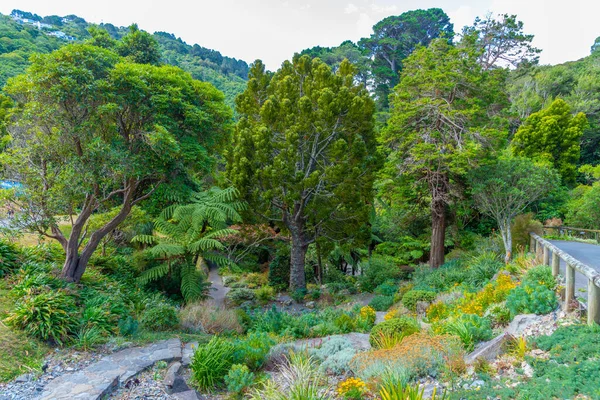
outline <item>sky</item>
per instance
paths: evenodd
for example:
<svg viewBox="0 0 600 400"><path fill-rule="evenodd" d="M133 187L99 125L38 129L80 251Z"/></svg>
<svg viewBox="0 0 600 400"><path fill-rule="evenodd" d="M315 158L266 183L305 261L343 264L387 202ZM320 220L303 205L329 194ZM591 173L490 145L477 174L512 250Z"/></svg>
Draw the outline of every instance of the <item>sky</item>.
<svg viewBox="0 0 600 400"><path fill-rule="evenodd" d="M600 25L597 21L600 14L600 0L337 0L143 0L111 0L93 1L71 0L0 0L0 13L8 14L14 9L32 12L42 16L74 14L92 23L106 22L123 27L137 22L140 28L150 32L161 31L172 33L189 44L196 44L219 51L224 55L251 62L257 59L263 60L269 69L274 70L286 59L290 59L294 53L313 46L336 46L346 40L356 41L371 34L373 25L383 18L417 8L440 7L449 15L457 32L465 25L470 25L476 16L505 13L515 14L525 23L525 32L535 34L534 45L543 50L539 61L544 64L555 64L579 59L589 54L591 45L600 34Z"/></svg>

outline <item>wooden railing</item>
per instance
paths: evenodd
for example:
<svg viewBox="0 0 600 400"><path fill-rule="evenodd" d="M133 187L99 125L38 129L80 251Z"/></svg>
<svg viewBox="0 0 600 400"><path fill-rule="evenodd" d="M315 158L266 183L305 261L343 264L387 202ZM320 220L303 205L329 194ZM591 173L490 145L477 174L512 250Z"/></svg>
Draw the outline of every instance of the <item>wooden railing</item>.
<svg viewBox="0 0 600 400"><path fill-rule="evenodd" d="M600 230L596 230L579 228L564 226L543 226L543 234L546 235L550 233L555 233L561 236L567 234L575 238L593 240L600 244Z"/></svg>
<svg viewBox="0 0 600 400"><path fill-rule="evenodd" d="M596 323L600 324L600 272L576 259L541 237L534 233L530 233L530 237L531 241L530 246L530 251L537 255L542 261L544 265L550 265L552 268L552 273L555 277L559 274L560 268L560 260L565 261L566 267L565 299L564 306L565 311L569 311L572 304L575 299L575 271L580 273L588 279L587 319L589 324ZM552 254L551 260L550 253Z"/></svg>

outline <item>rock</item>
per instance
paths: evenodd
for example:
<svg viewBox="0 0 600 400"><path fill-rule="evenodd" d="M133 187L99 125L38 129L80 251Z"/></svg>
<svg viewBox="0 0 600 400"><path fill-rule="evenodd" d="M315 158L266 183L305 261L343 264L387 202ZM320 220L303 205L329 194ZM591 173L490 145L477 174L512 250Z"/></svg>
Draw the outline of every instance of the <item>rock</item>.
<svg viewBox="0 0 600 400"><path fill-rule="evenodd" d="M481 380L476 380L471 384L471 388L481 387L485 385L485 381Z"/></svg>
<svg viewBox="0 0 600 400"><path fill-rule="evenodd" d="M489 361L493 360L505 352L505 347L506 342L510 336L505 333L503 333L495 338L487 342L480 344L472 353L468 354L465 358L465 362L468 364L473 364L477 359L481 358Z"/></svg>
<svg viewBox="0 0 600 400"><path fill-rule="evenodd" d="M316 304L315 305L315 301L310 301L305 304L306 308L310 309L314 309Z"/></svg>
<svg viewBox="0 0 600 400"><path fill-rule="evenodd" d="M418 301L416 304L416 309L417 315L422 316L424 316L425 315L427 310L430 305L430 302L422 301Z"/></svg>
<svg viewBox="0 0 600 400"><path fill-rule="evenodd" d="M181 362L183 366L187 366L191 363L191 359L193 355L199 344L198 342L190 342L185 345L182 352L182 360Z"/></svg>
<svg viewBox="0 0 600 400"><path fill-rule="evenodd" d="M107 356L79 371L60 376L48 383L41 395L41 400L60 400L65 399L88 400L96 400L111 393L120 382L125 382L151 366L158 361L164 361L168 362L181 360L182 356L181 349L181 343L179 339L170 339L144 347L130 348Z"/></svg>
<svg viewBox="0 0 600 400"><path fill-rule="evenodd" d="M523 374L524 375L529 378L532 378L534 374L534 371L531 365L530 366L527 362L523 362L522 364Z"/></svg>
<svg viewBox="0 0 600 400"><path fill-rule="evenodd" d="M198 400L199 398L197 394L194 390L189 390L185 392L176 393L172 395L175 398L179 400Z"/></svg>
<svg viewBox="0 0 600 400"><path fill-rule="evenodd" d="M514 318L505 331L506 333L515 337L521 337L526 330L533 325L540 323L542 320L543 316L539 316L535 314L522 314L524 315L519 315Z"/></svg>
<svg viewBox="0 0 600 400"><path fill-rule="evenodd" d="M18 376L15 380L15 382L23 383L25 382L29 382L31 379L31 374L25 374Z"/></svg>
<svg viewBox="0 0 600 400"><path fill-rule="evenodd" d="M176 377L172 387L172 394L180 393L185 392L190 390L190 389L185 380L184 377L178 375Z"/></svg>
<svg viewBox="0 0 600 400"><path fill-rule="evenodd" d="M163 380L163 384L167 387L168 390L172 389L172 387L175 381L177 375L180 371L182 364L179 362L174 362L168 369Z"/></svg>

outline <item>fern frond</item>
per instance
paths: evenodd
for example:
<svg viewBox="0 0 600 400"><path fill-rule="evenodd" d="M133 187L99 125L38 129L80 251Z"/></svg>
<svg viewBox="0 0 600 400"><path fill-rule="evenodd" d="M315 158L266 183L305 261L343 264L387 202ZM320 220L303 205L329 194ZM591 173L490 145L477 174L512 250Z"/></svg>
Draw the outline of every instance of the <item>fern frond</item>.
<svg viewBox="0 0 600 400"><path fill-rule="evenodd" d="M157 242L157 238L155 236L151 235L135 235L131 240L131 242L144 244L149 245L153 244Z"/></svg>
<svg viewBox="0 0 600 400"><path fill-rule="evenodd" d="M159 279L166 275L169 271L169 264L161 264L143 272L136 280L140 284L144 285L148 283Z"/></svg>

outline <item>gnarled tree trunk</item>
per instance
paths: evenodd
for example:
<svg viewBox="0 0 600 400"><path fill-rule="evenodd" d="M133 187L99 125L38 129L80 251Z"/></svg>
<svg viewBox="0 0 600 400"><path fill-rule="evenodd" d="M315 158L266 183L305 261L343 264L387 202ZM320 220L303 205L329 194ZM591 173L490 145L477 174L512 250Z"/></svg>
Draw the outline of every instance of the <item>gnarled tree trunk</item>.
<svg viewBox="0 0 600 400"><path fill-rule="evenodd" d="M430 258L429 263L431 268L437 268L444 263L445 253L445 248L444 244L445 240L446 222L446 208L449 185L448 177L444 174L439 172L432 172L428 177L431 194L432 198L431 203L431 209L432 227L430 247Z"/></svg>

